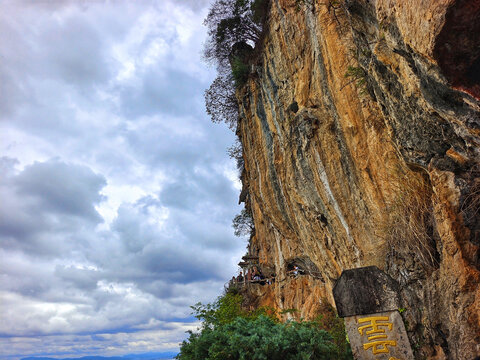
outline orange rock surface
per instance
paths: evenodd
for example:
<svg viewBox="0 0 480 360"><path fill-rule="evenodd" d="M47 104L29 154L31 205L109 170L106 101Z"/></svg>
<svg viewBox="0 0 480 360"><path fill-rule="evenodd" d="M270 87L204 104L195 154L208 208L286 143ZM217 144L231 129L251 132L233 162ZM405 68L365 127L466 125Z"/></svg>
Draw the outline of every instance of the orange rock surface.
<svg viewBox="0 0 480 360"><path fill-rule="evenodd" d="M446 76L448 63L438 53L440 36L452 10L464 11L465 1L408 1L394 0L316 1L272 0L260 59L252 68L249 80L237 93L240 106L239 134L244 150L245 170L242 176L243 186L247 191L246 204L253 212L255 231L250 247L265 272L275 272L276 280L273 285L250 287L254 306L268 305L280 309L296 308L300 317L314 317L322 297L333 303L331 290L342 270L375 264L400 282L410 342L418 355L431 359L472 359L480 354L480 262L479 257L480 235L480 101ZM303 267L307 274L292 279L286 273L293 264ZM478 51L473 48L465 64L467 74L478 61Z"/></svg>

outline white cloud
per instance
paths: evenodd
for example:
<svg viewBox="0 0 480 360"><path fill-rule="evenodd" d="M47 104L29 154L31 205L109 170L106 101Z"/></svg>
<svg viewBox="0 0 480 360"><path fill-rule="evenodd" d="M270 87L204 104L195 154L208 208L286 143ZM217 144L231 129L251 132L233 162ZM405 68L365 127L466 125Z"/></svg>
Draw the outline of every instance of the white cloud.
<svg viewBox="0 0 480 360"><path fill-rule="evenodd" d="M164 1L79 2L75 1L53 2L7 1L0 4L0 78L0 132L1 170L0 189L2 201L0 220L0 289L2 300L0 331L0 357L9 358L38 353L84 355L111 348L119 353L175 349L190 326L190 304L213 300L236 269L235 265L245 246L232 236L231 219L238 210L236 205L238 186L233 165L226 155L226 147L233 142L233 134L224 127L211 124L203 109L203 92L214 74L201 63L200 55L205 30L201 24L206 13L205 1Z"/></svg>

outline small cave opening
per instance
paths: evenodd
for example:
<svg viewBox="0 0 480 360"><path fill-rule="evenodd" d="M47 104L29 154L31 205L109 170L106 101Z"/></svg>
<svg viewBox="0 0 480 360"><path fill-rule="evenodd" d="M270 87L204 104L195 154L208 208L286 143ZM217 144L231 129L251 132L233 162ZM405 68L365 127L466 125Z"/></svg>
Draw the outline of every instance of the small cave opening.
<svg viewBox="0 0 480 360"><path fill-rule="evenodd" d="M291 258L286 260L286 272L290 274L295 271L295 275L309 275L315 278L319 278L323 281L322 273L320 272L318 268L308 256L297 257Z"/></svg>
<svg viewBox="0 0 480 360"><path fill-rule="evenodd" d="M433 53L434 57L437 61L443 73L452 86L457 89L466 92L480 100L480 35L480 0L456 0L448 9L445 18L445 23L437 38Z"/></svg>

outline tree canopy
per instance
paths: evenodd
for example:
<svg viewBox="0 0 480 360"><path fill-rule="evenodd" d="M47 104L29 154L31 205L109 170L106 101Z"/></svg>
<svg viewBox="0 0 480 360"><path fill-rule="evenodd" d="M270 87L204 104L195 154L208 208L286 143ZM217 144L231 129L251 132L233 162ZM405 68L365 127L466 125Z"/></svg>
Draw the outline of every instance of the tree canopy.
<svg viewBox="0 0 480 360"><path fill-rule="evenodd" d="M242 359L257 360L303 360L307 359L318 360L330 360L335 358L335 346L330 336L326 331L317 329L309 323L294 322L285 324L278 323L269 318L262 315L253 320L238 317L231 323L212 329L205 329L199 334L191 334L189 341L182 344L181 351L177 359L186 360L238 360Z"/></svg>
<svg viewBox="0 0 480 360"><path fill-rule="evenodd" d="M280 322L274 311L266 308L261 308L251 312L246 311L241 308L242 296L234 293L228 293L224 296L219 298L215 303L206 305L197 304L193 307L197 318L203 321L202 327L199 332L189 332L190 337L181 344L180 352L177 356L177 360L313 360L348 360L352 359L350 350L337 345L337 341L325 330L320 325L319 321L292 321L285 323ZM345 342L345 333L342 331L343 342Z"/></svg>

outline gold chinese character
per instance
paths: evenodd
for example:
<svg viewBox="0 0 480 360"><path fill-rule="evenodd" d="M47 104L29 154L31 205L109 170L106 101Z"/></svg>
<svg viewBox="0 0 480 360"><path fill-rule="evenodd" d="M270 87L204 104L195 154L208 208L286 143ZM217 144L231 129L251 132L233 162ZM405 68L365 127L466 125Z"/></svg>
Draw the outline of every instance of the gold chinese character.
<svg viewBox="0 0 480 360"><path fill-rule="evenodd" d="M395 346L397 345L396 341L392 340L379 340L381 341L376 341L370 342L363 344L363 349L367 350L371 348L374 355L381 353L388 353L389 351L387 345L391 346ZM386 334L385 337L386 339ZM369 340L370 341L370 337Z"/></svg>
<svg viewBox="0 0 480 360"><path fill-rule="evenodd" d="M369 322L369 324L362 326L361 325L358 329L360 335L363 335L363 331L369 328L371 328L371 330L367 330L366 333L368 335L374 333L385 333L385 329L380 329L379 327L383 326L384 327L388 327L389 330L392 330L393 323L388 322L389 318L388 316L374 316L372 317L368 317L360 319L358 319L358 323L364 323ZM379 321L387 321L385 322L379 323L381 322Z"/></svg>
<svg viewBox="0 0 480 360"><path fill-rule="evenodd" d="M365 350L372 348L373 354L385 353L389 352L388 346L395 346L397 345L396 341L392 340L388 340L384 328L388 328L388 330L392 330L393 324L389 322L389 316L372 316L374 317L368 317L357 320L359 324L366 323L368 324L359 327L358 330L361 336L365 333L369 342L362 344Z"/></svg>

